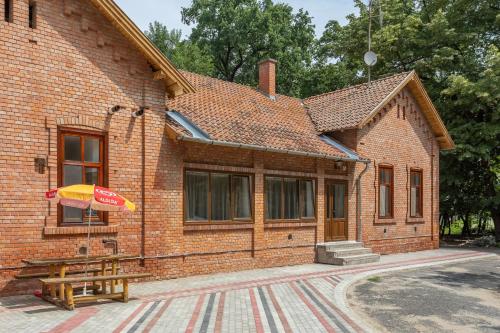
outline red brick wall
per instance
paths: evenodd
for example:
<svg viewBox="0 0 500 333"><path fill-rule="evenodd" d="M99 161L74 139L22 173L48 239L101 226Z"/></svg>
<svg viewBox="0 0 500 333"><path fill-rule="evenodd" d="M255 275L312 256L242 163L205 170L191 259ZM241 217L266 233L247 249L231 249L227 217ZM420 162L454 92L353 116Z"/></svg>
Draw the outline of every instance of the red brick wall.
<svg viewBox="0 0 500 333"><path fill-rule="evenodd" d="M170 141L165 132L165 98L164 83L152 80L153 74L146 60L86 1L68 0L38 1L37 30L28 29L28 0L14 0L14 23L0 22L0 53L2 57L0 68L0 187L0 295L28 292L37 286L36 282L12 280L15 275L23 270L22 258L76 256L80 247L86 244L85 228L61 228L57 226L57 208L44 200L44 192L57 186L57 128L82 128L107 132L109 143L109 187L116 190L137 204L137 211L132 214L110 213L108 226L92 228L92 254L110 253L111 249L102 247L102 239L117 238L121 253L139 255L144 251L144 260L133 260L123 265L125 271L150 271L158 278L178 277L196 274L314 262L314 243L324 241L324 178L339 178L349 180L349 240L356 237L353 165L344 175L329 161ZM253 173L255 183L254 223L234 229L231 225L218 228L185 226L183 222L183 169L191 167ZM313 177L317 179L317 224L265 224L264 219L263 174ZM398 244L387 241L377 243L373 238L380 238L383 226L375 225L369 219L373 210L372 174L364 177L364 237L370 239L369 244L385 252L403 250ZM395 225L389 225L391 236L414 237L412 224L406 223L399 215ZM391 154L365 142L373 154L366 155L378 160L379 153L389 159L399 154L395 146ZM424 151L427 146L420 133L414 135L423 142L416 154L427 172L428 156ZM36 157L48 157L48 167L42 175L36 171L34 161ZM151 108L143 118L133 119L129 113L144 104ZM362 141L383 136L383 130L367 130L362 131ZM419 236L429 233L428 218L424 224L417 224ZM127 108L111 116L107 115L107 110L116 104ZM398 120L403 128L419 129L409 121ZM427 238L422 237L422 245L415 243L412 248L427 248ZM371 128L376 129L386 122L382 120ZM392 120L383 127L392 130ZM404 139L407 129L397 135ZM411 162L404 155L405 165Z"/></svg>
<svg viewBox="0 0 500 333"><path fill-rule="evenodd" d="M410 91L406 88L396 96L370 124L358 132L358 152L372 161L369 169L363 177L362 184L362 203L363 239L367 245L372 247L375 252L384 253L404 252L435 248L439 246L438 228L439 208L439 149L436 141L425 118ZM380 163L394 166L394 219L378 219L378 173ZM418 168L423 170L423 218L410 218L409 211L409 173L411 168ZM357 168L357 174L363 168L360 164Z"/></svg>

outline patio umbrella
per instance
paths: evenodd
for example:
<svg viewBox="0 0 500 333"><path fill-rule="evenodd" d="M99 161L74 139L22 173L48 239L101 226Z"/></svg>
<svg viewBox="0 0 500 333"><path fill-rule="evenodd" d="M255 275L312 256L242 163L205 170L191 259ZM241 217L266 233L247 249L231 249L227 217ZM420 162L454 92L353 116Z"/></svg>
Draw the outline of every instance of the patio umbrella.
<svg viewBox="0 0 500 333"><path fill-rule="evenodd" d="M48 191L45 195L46 199L60 204L65 206L83 209L90 209L88 224L87 245L86 258L88 261L90 250L90 228L92 213L93 210L100 211L112 211L135 212L135 204L134 204L125 198L106 188L93 185L72 185L70 186L64 187ZM86 264L85 271L86 277L88 264ZM85 283L84 292L84 296L86 293L86 285Z"/></svg>

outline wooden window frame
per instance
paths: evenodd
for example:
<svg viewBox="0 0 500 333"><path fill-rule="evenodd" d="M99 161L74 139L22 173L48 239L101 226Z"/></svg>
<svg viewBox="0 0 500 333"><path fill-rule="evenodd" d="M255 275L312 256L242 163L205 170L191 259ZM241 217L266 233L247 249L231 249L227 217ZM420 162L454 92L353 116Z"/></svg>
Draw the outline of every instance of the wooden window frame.
<svg viewBox="0 0 500 333"><path fill-rule="evenodd" d="M100 186L107 187L108 185L108 138L107 133L103 132L87 130L66 128L58 128L57 137L58 142L57 143L58 148L57 161L58 187L62 187L64 178L64 165L75 165L82 166L83 170L82 179L85 183L85 168L88 167L99 168L99 180ZM81 161L64 161L64 136L80 136L81 154ZM100 154L102 161L98 163L84 161L84 138L86 137L98 138L100 142ZM88 223L87 216L83 215L83 222L64 222L63 218L63 207L58 204L58 226L63 227L74 226L78 227ZM108 224L108 220L109 214L106 212L98 212L97 218L91 218L91 225L102 226Z"/></svg>
<svg viewBox="0 0 500 333"><path fill-rule="evenodd" d="M189 168L184 170L183 175L183 201L182 205L183 209L183 219L184 225L206 225L229 224L243 224L254 223L254 198L255 188L254 175L250 173L229 172ZM208 220L188 220L187 215L186 198L187 200L186 183L186 177L188 172L208 173L208 199L207 203L208 215ZM224 174L230 176L229 184L230 190L230 211L231 219L227 220L211 220L211 195L211 174ZM233 176L249 177L250 183L250 210L251 218L234 218L235 203L233 199L234 195L234 190L232 180Z"/></svg>
<svg viewBox="0 0 500 333"><path fill-rule="evenodd" d="M287 223L294 222L292 223L303 222L317 222L317 211L318 213L317 204L317 179L314 178L304 177L284 176L276 175L264 175L264 182L263 187L264 193L263 214L265 223L273 223L280 222ZM299 219L285 219L284 216L285 207L284 202L285 198L284 193L284 179L293 179L299 182ZM268 219L266 214L267 208L267 181L266 183L267 178L281 178L281 210L280 214L281 218L277 219ZM300 187L300 181L312 181L314 185L314 217L303 217L303 211L304 201L302 200L303 196L304 196Z"/></svg>
<svg viewBox="0 0 500 333"><path fill-rule="evenodd" d="M394 167L391 165L384 164L378 166L378 190L377 188L378 203L377 207L378 213L378 218L381 219L387 220L388 219L393 219L394 217L394 182L395 184ZM391 183L390 185L391 197L390 214L386 216L381 216L380 213L381 198L380 197L380 188L382 184L381 181L381 172L384 170L390 170L391 172Z"/></svg>
<svg viewBox="0 0 500 333"><path fill-rule="evenodd" d="M4 6L4 21L9 23L13 23L13 0L3 0L5 1Z"/></svg>
<svg viewBox="0 0 500 333"><path fill-rule="evenodd" d="M409 214L410 218L422 218L423 216L423 169L411 168L410 171L410 192L409 194L410 198L409 203L410 201ZM414 174L419 174L420 176L420 185L418 186L419 190L420 203L418 207L419 211L417 215L412 215L411 212L412 198L411 194L412 184L412 175Z"/></svg>

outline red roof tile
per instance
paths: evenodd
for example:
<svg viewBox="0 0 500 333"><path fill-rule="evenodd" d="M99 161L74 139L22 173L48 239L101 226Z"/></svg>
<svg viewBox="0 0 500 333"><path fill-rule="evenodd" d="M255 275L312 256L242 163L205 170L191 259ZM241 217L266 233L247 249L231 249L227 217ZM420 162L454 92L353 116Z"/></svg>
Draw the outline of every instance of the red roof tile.
<svg viewBox="0 0 500 333"><path fill-rule="evenodd" d="M344 152L322 141L300 99L279 95L277 95L275 102L257 90L248 86L228 82L188 72L181 72L195 88L196 92L180 96L168 101L167 107L180 113L209 135L212 140L251 145L275 149L327 155L331 157L349 158Z"/></svg>
<svg viewBox="0 0 500 333"><path fill-rule="evenodd" d="M388 96L413 72L405 72L372 81L370 85L366 83L349 87L332 92L308 98L304 102L313 122L319 132L331 132L336 130L353 128L359 125Z"/></svg>

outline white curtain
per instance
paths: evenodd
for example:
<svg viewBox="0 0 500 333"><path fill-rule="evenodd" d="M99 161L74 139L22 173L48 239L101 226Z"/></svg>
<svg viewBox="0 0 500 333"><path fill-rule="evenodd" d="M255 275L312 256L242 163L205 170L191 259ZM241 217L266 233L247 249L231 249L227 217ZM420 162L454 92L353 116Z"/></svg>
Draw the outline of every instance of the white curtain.
<svg viewBox="0 0 500 333"><path fill-rule="evenodd" d="M309 218L314 218L315 216L315 195L314 182L310 180L306 180L308 181L301 181L302 192L303 198L303 210L302 217Z"/></svg>
<svg viewBox="0 0 500 333"><path fill-rule="evenodd" d="M194 221L208 221L208 173L200 172L187 172L185 181L186 191L186 214L187 220Z"/></svg>
<svg viewBox="0 0 500 333"><path fill-rule="evenodd" d="M345 218L345 202L346 186L343 184L335 184L334 187L334 218Z"/></svg>
<svg viewBox="0 0 500 333"><path fill-rule="evenodd" d="M227 174L219 174L215 173L211 175L211 219L215 221L222 221L231 219L230 214L230 176Z"/></svg>
<svg viewBox="0 0 500 333"><path fill-rule="evenodd" d="M266 219L281 219L281 178L269 177L265 180L266 200Z"/></svg>
<svg viewBox="0 0 500 333"><path fill-rule="evenodd" d="M284 189L284 219L299 219L299 200L298 181L295 179L284 179L283 183Z"/></svg>
<svg viewBox="0 0 500 333"><path fill-rule="evenodd" d="M245 219L251 219L251 201L250 180L250 176L233 176L232 179L234 198L234 218Z"/></svg>

